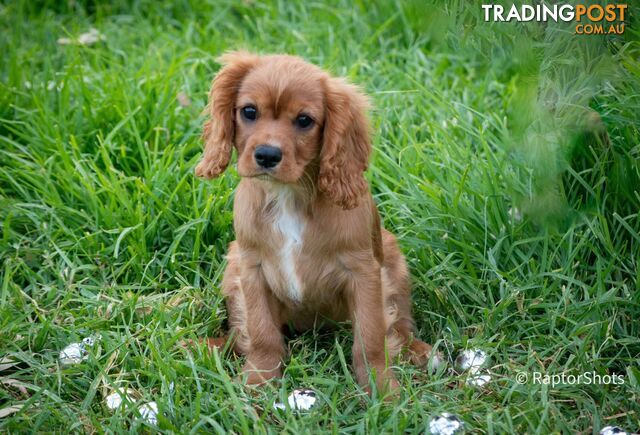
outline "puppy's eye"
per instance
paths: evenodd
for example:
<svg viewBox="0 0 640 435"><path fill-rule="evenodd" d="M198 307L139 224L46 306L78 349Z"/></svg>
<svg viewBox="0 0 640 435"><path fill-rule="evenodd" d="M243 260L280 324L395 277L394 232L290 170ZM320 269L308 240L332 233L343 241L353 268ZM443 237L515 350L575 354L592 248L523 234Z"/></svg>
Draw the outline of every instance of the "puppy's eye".
<svg viewBox="0 0 640 435"><path fill-rule="evenodd" d="M313 123L313 119L309 116L305 114L302 114L295 118L295 125L302 129L305 129L310 127Z"/></svg>
<svg viewBox="0 0 640 435"><path fill-rule="evenodd" d="M257 109L253 106L245 106L240 110L242 117L246 120L251 121L255 121L257 118Z"/></svg>

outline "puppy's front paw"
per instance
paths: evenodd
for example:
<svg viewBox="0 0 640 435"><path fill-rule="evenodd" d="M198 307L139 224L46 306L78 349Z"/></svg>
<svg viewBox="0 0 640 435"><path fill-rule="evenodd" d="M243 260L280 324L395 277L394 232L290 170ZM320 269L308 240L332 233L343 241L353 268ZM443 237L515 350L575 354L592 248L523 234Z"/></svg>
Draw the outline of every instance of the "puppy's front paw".
<svg viewBox="0 0 640 435"><path fill-rule="evenodd" d="M399 397L400 389L400 385L395 376L391 368L387 367L383 364L380 364L372 368L375 381L377 396L384 399L386 401L392 401ZM358 379L358 382L369 396L372 397L374 391L369 383L369 378L367 372L356 369L356 375Z"/></svg>
<svg viewBox="0 0 640 435"><path fill-rule="evenodd" d="M378 382L379 387L381 392L385 395L385 400L393 399L398 397L400 392L400 384L397 379L393 371L389 366L381 373L380 380L382 382Z"/></svg>
<svg viewBox="0 0 640 435"><path fill-rule="evenodd" d="M246 377L246 385L261 385L266 383L272 379L282 377L281 362L273 363L255 363L248 360L243 367L243 373Z"/></svg>

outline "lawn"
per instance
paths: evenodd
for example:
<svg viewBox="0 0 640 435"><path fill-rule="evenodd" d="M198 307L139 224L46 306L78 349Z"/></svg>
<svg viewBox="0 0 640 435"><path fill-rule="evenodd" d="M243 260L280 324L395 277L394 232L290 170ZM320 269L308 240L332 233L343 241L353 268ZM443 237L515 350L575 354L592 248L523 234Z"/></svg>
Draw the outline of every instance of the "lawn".
<svg viewBox="0 0 640 435"><path fill-rule="evenodd" d="M0 5L0 309L0 432L116 432L131 431L271 433L423 433L432 417L447 411L460 417L470 433L597 433L607 424L640 431L640 33L639 9L631 5L624 35L576 36L569 25L551 24L484 23L479 2L382 2L194 1L4 2ZM355 383L350 368L351 336L348 324L331 331L310 332L287 341L290 355L282 382L251 391L236 379L243 361L234 355L208 354L202 347L186 353L178 344L181 340L223 333L226 311L219 289L227 244L232 240L232 204L237 175L233 169L214 181L197 180L193 171L201 153L202 113L219 54L235 48L296 54L360 85L371 97L374 152L368 175L385 226L396 233L411 268L418 335L437 346L449 363L433 375L400 361L394 362L403 392L394 403L368 398ZM460 351L482 349L490 356L485 370L492 378L482 388L466 384L469 373L453 367ZM272 405L300 387L316 389L320 401L310 412L276 411ZM66 346L87 337L95 339L84 361L64 366L58 357ZM598 375L599 382L547 384L533 380L535 375ZM117 388L130 389L135 402L112 412L104 399ZM159 408L156 426L138 416L137 405L154 400ZM624 383L605 382L606 375L622 377Z"/></svg>

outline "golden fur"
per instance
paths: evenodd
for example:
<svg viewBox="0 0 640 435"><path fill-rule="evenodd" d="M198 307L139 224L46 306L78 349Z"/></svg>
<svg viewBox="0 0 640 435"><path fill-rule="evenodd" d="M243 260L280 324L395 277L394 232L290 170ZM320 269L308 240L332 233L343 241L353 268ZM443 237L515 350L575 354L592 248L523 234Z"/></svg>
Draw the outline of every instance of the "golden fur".
<svg viewBox="0 0 640 435"><path fill-rule="evenodd" d="M233 147L238 153L237 171L242 178L235 195L234 210L235 241L230 244L222 288L227 301L230 328L235 350L246 356L245 372L249 383L259 383L281 374L281 366L285 353L282 331L286 324L303 331L325 318L338 321L352 320L353 325L353 364L357 381L365 387L368 383L368 369L375 370L378 387L397 388L397 383L387 363L385 349L391 357L408 347L412 361L418 364L426 363L432 347L413 337L414 327L411 312L409 276L406 264L393 235L381 227L379 216L364 176L371 149L366 113L368 105L366 97L357 88L296 57L284 55L261 56L243 52L234 52L222 56L223 67L214 79L210 95L210 118L204 126L204 155L196 170L196 175L208 178L219 176L229 164ZM279 148L283 159L273 168L267 170L256 163L254 152L263 143ZM294 122L303 113L314 120L309 128L302 128ZM240 111L248 106L256 108L257 120L247 120ZM222 345L225 339L209 339L210 346Z"/></svg>

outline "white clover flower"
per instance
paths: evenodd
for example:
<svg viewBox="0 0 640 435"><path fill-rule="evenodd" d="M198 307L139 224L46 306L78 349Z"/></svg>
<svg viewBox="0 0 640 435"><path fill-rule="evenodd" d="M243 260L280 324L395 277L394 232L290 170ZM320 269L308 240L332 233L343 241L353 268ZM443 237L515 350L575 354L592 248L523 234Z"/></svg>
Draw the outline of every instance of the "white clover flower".
<svg viewBox="0 0 640 435"><path fill-rule="evenodd" d="M315 404L317 399L315 391L308 389L296 389L289 395L287 400L289 407L293 410L297 410L306 411L312 408ZM273 404L274 408L283 410L287 407L282 403L277 402Z"/></svg>

